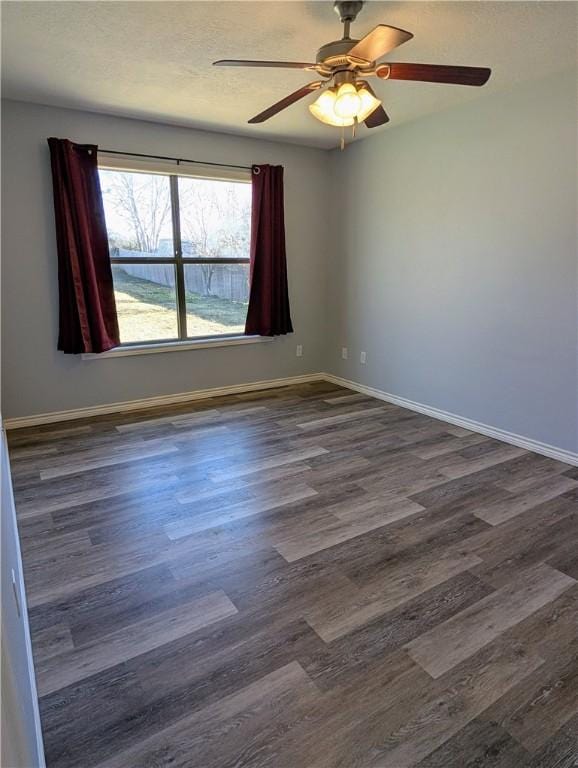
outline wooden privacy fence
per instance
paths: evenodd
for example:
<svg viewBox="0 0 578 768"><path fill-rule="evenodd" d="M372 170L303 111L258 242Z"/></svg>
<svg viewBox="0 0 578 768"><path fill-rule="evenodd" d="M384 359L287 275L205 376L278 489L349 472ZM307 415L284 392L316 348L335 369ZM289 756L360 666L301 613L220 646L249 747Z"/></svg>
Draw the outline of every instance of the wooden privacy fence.
<svg viewBox="0 0 578 768"><path fill-rule="evenodd" d="M249 290L248 286L249 270L249 264L189 264L184 266L185 291L206 296L213 296L232 301L247 302ZM129 275L158 284L175 287L175 267L171 264L145 264L141 263L129 264L115 264L115 269L121 269ZM123 251L119 256L125 256Z"/></svg>

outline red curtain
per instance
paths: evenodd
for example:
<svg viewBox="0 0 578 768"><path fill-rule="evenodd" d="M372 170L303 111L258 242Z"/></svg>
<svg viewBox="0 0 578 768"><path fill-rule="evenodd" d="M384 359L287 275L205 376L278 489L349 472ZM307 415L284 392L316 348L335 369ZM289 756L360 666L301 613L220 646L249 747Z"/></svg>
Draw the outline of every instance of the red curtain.
<svg viewBox="0 0 578 768"><path fill-rule="evenodd" d="M103 205L97 163L97 147L93 145L78 145L65 139L49 138L52 169L58 260L59 288L59 328L58 349L66 353L103 352L120 344L119 334Z"/></svg>
<svg viewBox="0 0 578 768"><path fill-rule="evenodd" d="M252 180L251 266L250 296L245 331L249 335L275 336L293 332L289 303L285 243L283 179L283 166L258 165L253 167Z"/></svg>

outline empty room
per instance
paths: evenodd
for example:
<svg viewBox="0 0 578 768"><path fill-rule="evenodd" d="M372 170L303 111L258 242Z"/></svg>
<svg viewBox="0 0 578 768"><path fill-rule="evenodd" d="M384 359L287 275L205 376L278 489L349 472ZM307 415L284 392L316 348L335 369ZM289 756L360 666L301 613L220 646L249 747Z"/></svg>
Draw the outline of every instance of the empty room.
<svg viewBox="0 0 578 768"><path fill-rule="evenodd" d="M578 768L578 3L561 1L131 0L0 0L2 43L1 268L2 586L1 768Z"/></svg>

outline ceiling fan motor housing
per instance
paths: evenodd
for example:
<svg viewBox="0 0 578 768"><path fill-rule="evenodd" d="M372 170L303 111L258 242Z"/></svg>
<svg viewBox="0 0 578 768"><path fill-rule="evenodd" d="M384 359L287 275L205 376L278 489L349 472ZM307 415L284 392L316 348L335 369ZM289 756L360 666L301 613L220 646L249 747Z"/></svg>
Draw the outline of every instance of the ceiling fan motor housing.
<svg viewBox="0 0 578 768"><path fill-rule="evenodd" d="M362 0L335 0L334 5L334 9L344 26L344 30L342 39L325 44L317 52L316 62L332 69L339 67L348 67L351 63L347 56L349 52L359 40L350 38L350 25L354 21L361 10L364 4Z"/></svg>
<svg viewBox="0 0 578 768"><path fill-rule="evenodd" d="M324 64L331 67L342 66L348 66L349 62L347 55L348 53L358 41L354 39L348 38L330 42L324 45L317 51L316 62L319 64Z"/></svg>

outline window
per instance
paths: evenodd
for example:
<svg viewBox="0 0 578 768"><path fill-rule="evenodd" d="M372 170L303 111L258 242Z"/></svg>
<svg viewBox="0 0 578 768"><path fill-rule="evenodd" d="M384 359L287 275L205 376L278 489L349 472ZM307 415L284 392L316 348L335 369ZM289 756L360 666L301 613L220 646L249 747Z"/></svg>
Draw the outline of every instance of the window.
<svg viewBox="0 0 578 768"><path fill-rule="evenodd" d="M173 172L176 165L166 170L166 163L151 167L153 160L143 167L125 166L118 158L109 160L100 158L100 176L111 257L114 287L122 345L157 343L243 334L249 298L249 265L251 194L249 171L216 176L211 168L195 177Z"/></svg>

